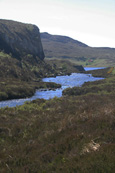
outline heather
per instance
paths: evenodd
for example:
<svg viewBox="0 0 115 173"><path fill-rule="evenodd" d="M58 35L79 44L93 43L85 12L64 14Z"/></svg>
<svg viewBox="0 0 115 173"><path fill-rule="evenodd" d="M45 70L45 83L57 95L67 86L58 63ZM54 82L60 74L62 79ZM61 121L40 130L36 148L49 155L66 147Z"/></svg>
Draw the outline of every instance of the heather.
<svg viewBox="0 0 115 173"><path fill-rule="evenodd" d="M114 70L113 73L106 79L102 81L97 81L89 83L84 84L83 88L84 87L98 86L103 85L103 92L99 94L90 92L87 94L65 96L60 98L56 98L49 100L39 99L31 102L27 102L23 105L12 108L8 108L8 107L0 109L0 143L1 153L0 157L1 163L0 161L1 172L32 172L37 173L46 172L63 172L74 173L72 172L84 173L84 172L88 173L92 172L97 173L107 172L112 173L115 168L114 164L115 160L115 145L114 147L115 139L115 94L114 90L110 92L104 91L104 85L109 84L109 86L114 85Z"/></svg>
<svg viewBox="0 0 115 173"><path fill-rule="evenodd" d="M22 105L11 108L5 107L0 109L0 172L3 173L72 173L113 173L115 169L115 87L115 79L114 58L114 49L106 48L92 48L79 42L69 38L53 36L53 44L52 51L49 51L50 55L49 60L44 61L44 54L41 43L39 29L34 25L24 24L17 22L5 20L0 20L0 101L4 100L29 97L33 95L37 89L45 88L46 89L55 89L61 87L59 84L42 82L42 78L46 77L71 74L73 72L84 72L90 77L90 73L96 77L102 77L105 79L98 81L85 83L80 87L68 88L63 91L63 97L59 98L56 97L50 100L38 99L30 102L26 102ZM85 72L84 71L83 67L77 65L81 62L85 65L91 66L92 65L98 66L98 64L106 66L111 65L112 67L95 71ZM51 45L50 39L46 48L48 49ZM69 59L70 61L63 61L63 59ZM78 62L78 64L71 63L71 62ZM76 54L73 58L72 54ZM71 46L74 45L74 50ZM107 56L104 55L108 52ZM76 43L78 48L76 49ZM69 44L69 50L67 47ZM53 54L55 51L55 57ZM58 60L55 60L56 56Z"/></svg>

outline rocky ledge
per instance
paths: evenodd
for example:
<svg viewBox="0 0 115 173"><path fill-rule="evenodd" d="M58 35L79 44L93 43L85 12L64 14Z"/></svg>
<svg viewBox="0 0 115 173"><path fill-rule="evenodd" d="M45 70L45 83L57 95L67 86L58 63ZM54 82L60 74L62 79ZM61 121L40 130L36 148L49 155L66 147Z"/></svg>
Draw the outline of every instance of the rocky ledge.
<svg viewBox="0 0 115 173"><path fill-rule="evenodd" d="M37 26L30 24L26 24L19 22L8 20L2 20L1 18L0 23L0 50L4 50L6 53L10 53L15 57L19 58L23 58L25 56L29 54L32 54L36 59L37 60L41 59L42 61L44 58L44 54L41 42L39 29Z"/></svg>

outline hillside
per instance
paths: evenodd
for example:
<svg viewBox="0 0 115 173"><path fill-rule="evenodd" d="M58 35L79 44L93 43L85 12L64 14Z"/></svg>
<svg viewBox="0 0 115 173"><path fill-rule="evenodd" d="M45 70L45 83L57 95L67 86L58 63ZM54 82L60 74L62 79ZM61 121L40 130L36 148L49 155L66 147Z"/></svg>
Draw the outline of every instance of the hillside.
<svg viewBox="0 0 115 173"><path fill-rule="evenodd" d="M83 65L86 66L115 66L115 48L108 48L100 47L98 48L90 47L87 45L80 42L69 37L56 35L52 35L47 33L41 33L41 38L46 58L60 59L64 59L69 60L77 64Z"/></svg>
<svg viewBox="0 0 115 173"><path fill-rule="evenodd" d="M94 76L103 76L105 79L97 81L84 83L83 87L77 87L65 89L63 92L64 97L58 98L57 97L47 100L43 99L39 99L28 102L20 106L12 107L5 107L0 109L0 173L80 173L113 173L115 169L115 67L108 67L110 68L101 69L97 71L89 71ZM48 82L46 83L41 81L42 77L56 75L61 75L70 73L74 71L84 71L83 67L77 64L73 64L69 61L64 61L59 57L55 60L52 58L48 58L44 62L44 56L42 46L38 46L41 41L39 36L38 42L35 43L33 31L23 35L22 31L16 34L18 27L14 28L16 25L21 27L21 23L10 21L6 21L0 25L1 30L0 41L1 39L0 48L0 100L4 100L11 99L29 97L33 95L36 89L43 88L55 89L60 87L62 85ZM65 41L62 37L60 38L53 38L51 51L59 53L57 45L61 45L60 50L64 50L62 46L71 45L78 45L79 49L71 47L71 50L84 50L91 49L86 45L67 37L66 37ZM82 57L78 62L88 62L87 58ZM66 48L64 53L70 56L70 52L75 53ZM27 31L28 24L23 24L22 28ZM27 41L31 48L29 51L26 45ZM49 46L50 48L50 38L48 38ZM94 62L99 61L98 57ZM8 24L12 25L10 29ZM36 47L36 51L34 51L34 46ZM23 37L19 37L22 33ZM34 39L30 39L31 35ZM112 60L114 63L114 55ZM114 53L114 49L111 49ZM102 58L104 62L106 61ZM71 59L66 57L64 58Z"/></svg>
<svg viewBox="0 0 115 173"><path fill-rule="evenodd" d="M23 59L21 58L26 55L31 54L34 56L36 56L36 61L40 58L41 60L44 59L44 54L41 42L40 36L39 29L37 26L30 24L26 24L19 22L8 20L2 20L1 18L0 23L0 49L5 51L7 53L12 53L15 57Z"/></svg>
<svg viewBox="0 0 115 173"><path fill-rule="evenodd" d="M10 20L2 20L1 18L0 23L0 73L0 77L13 77L25 80L32 80L36 78L40 78L45 76L47 75L48 76L57 75L57 71L53 66L53 68L48 64L44 61L44 52L41 41L39 29L37 26L30 24L25 24L23 23ZM71 69L70 71L67 71L67 73L70 73ZM71 63L70 66L72 66ZM76 70L79 71L79 70L80 69Z"/></svg>
<svg viewBox="0 0 115 173"><path fill-rule="evenodd" d="M49 99L51 100L38 99L31 102L27 102L23 105L12 108L8 108L8 107L0 109L0 169L2 173L11 172L17 172L22 173L26 172L41 173L77 173L113 173L115 169L115 86L115 69L110 76L103 80L85 83L81 89L77 87L69 89L71 92L66 92L66 96L59 98Z"/></svg>
<svg viewBox="0 0 115 173"><path fill-rule="evenodd" d="M39 29L37 26L30 24L26 24L19 22L8 20L2 20L1 18L0 23L0 77L3 78L15 78L23 80L29 80L34 78L43 76L48 70L46 66L47 66L43 60L44 58L44 53L41 42Z"/></svg>
<svg viewBox="0 0 115 173"><path fill-rule="evenodd" d="M58 85L54 84L47 84L49 85L40 82L42 77L46 77L60 75L69 74L72 72L78 72L82 70L83 72L84 68L80 66L73 67L74 65L69 62L69 64L68 63L60 62L60 66L59 64L57 69L54 61L54 63L46 63L44 60L44 52L41 41L39 29L37 26L30 24L26 24L19 22L8 20L0 20L0 100L3 100L15 98L20 98L29 96L33 95L36 89L41 88L54 88L59 87ZM69 65L69 69L68 68Z"/></svg>

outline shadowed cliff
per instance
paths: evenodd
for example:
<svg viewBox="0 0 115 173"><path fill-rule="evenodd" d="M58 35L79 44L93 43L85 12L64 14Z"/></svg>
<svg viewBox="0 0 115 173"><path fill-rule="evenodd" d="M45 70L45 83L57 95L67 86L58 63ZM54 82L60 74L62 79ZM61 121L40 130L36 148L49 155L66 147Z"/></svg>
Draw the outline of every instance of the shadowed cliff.
<svg viewBox="0 0 115 173"><path fill-rule="evenodd" d="M10 53L17 58L23 59L21 58L29 54L32 54L36 60L36 61L39 59L43 60L44 58L44 54L41 42L40 36L39 29L37 26L30 24L25 24L18 22L7 20L0 20L0 50L4 50L6 53Z"/></svg>
<svg viewBox="0 0 115 173"><path fill-rule="evenodd" d="M63 64L60 60L60 64L59 69L56 69L53 65L49 63L44 61L44 57L45 57L41 41L39 29L37 26L30 24L25 24L23 23L10 20L2 20L1 18L0 23L0 77L3 78L11 78L13 77L18 78L24 80L32 80L36 78L36 77L39 78L47 76L55 76L59 74L63 75L66 74L73 72L78 72L80 71L79 66L75 68L74 69L72 64L69 64L71 68L72 69L68 70L68 65L66 62L66 69L64 68L65 69L62 68Z"/></svg>
<svg viewBox="0 0 115 173"><path fill-rule="evenodd" d="M44 61L44 52L42 46L39 29L37 26L30 24L25 24L23 23L10 20L2 20L1 18L0 23L0 77L3 78L16 78L24 80L28 80L44 76L45 73L49 73L47 72L51 70L50 69Z"/></svg>

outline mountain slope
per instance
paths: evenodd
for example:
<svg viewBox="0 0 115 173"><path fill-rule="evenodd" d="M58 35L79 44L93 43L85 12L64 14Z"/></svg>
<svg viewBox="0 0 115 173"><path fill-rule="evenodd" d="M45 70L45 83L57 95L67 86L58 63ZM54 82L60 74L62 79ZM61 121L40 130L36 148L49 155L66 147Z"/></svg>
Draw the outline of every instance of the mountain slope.
<svg viewBox="0 0 115 173"><path fill-rule="evenodd" d="M65 36L53 35L46 33L41 33L41 38L46 58L50 58L67 59L72 61L75 63L85 65L103 66L107 66L114 65L115 67L115 48L96 48L87 46L87 45L80 42L71 38Z"/></svg>

